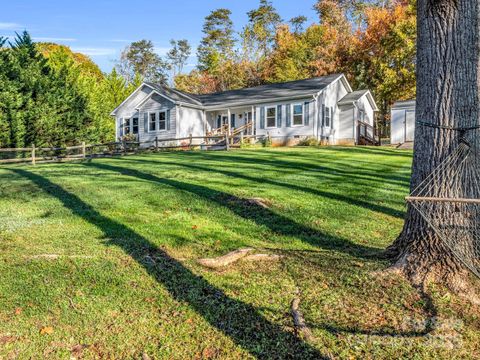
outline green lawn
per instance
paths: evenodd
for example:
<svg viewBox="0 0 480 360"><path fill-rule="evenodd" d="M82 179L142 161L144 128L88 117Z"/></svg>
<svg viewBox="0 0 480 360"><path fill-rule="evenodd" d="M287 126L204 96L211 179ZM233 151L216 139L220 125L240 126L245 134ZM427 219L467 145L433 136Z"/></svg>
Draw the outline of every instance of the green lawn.
<svg viewBox="0 0 480 360"><path fill-rule="evenodd" d="M431 289L429 296L421 294L400 278L382 275L379 271L389 265L381 258L382 250L392 242L401 230L410 173L411 152L382 148L334 148L291 148L243 150L228 152L176 152L103 159L82 163L0 167L0 359L20 358L79 359L129 358L172 359L315 358L330 357L342 359L439 358L472 358L480 354L478 310L449 295L442 289ZM282 261L266 263L240 262L220 271L207 270L196 263L197 258L220 256L229 251L248 246L264 252L283 254ZM295 335L289 310L297 288L301 290L301 309L315 338L308 343ZM271 205L268 209L245 201L253 197L265 199Z"/></svg>

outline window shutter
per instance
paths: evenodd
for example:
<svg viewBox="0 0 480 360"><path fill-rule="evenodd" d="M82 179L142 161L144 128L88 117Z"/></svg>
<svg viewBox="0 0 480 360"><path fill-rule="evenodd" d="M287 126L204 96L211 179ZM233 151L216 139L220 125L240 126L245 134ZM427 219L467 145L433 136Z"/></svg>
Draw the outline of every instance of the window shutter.
<svg viewBox="0 0 480 360"><path fill-rule="evenodd" d="M171 112L169 108L166 113L166 125L167 131L169 131L171 127L171 122L170 118L171 116Z"/></svg>
<svg viewBox="0 0 480 360"><path fill-rule="evenodd" d="M291 106L292 105L288 104L286 106L286 127L291 127Z"/></svg>
<svg viewBox="0 0 480 360"><path fill-rule="evenodd" d="M282 127L282 105L278 105L277 108L277 127L280 128Z"/></svg>
<svg viewBox="0 0 480 360"><path fill-rule="evenodd" d="M309 102L305 102L304 109L305 114L304 115L304 125L307 126L309 125L310 113L310 104Z"/></svg>
<svg viewBox="0 0 480 360"><path fill-rule="evenodd" d="M231 114L231 127L234 128L236 127L236 114Z"/></svg>
<svg viewBox="0 0 480 360"><path fill-rule="evenodd" d="M148 119L148 114L146 111L144 114L144 133L148 133L149 128Z"/></svg>
<svg viewBox="0 0 480 360"><path fill-rule="evenodd" d="M260 129L265 129L265 107L261 107L260 118Z"/></svg>

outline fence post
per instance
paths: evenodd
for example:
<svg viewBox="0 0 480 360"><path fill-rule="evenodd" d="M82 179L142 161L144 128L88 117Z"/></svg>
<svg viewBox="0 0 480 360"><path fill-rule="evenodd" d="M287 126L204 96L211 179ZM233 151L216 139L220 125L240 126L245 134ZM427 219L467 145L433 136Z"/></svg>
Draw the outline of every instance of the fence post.
<svg viewBox="0 0 480 360"><path fill-rule="evenodd" d="M85 142L82 142L82 156L85 160L86 156L86 146Z"/></svg>
<svg viewBox="0 0 480 360"><path fill-rule="evenodd" d="M35 144L32 144L32 165L35 165L36 163L35 156L36 158L36 151Z"/></svg>
<svg viewBox="0 0 480 360"><path fill-rule="evenodd" d="M158 149L158 138L156 135L155 140L155 150L157 153Z"/></svg>
<svg viewBox="0 0 480 360"><path fill-rule="evenodd" d="M189 137L189 147L191 151L192 148L193 140L192 138L193 136L190 132Z"/></svg>
<svg viewBox="0 0 480 360"><path fill-rule="evenodd" d="M229 151L229 136L227 132L225 135L226 150Z"/></svg>
<svg viewBox="0 0 480 360"><path fill-rule="evenodd" d="M244 141L244 139L243 130L240 134L240 146L242 146Z"/></svg>

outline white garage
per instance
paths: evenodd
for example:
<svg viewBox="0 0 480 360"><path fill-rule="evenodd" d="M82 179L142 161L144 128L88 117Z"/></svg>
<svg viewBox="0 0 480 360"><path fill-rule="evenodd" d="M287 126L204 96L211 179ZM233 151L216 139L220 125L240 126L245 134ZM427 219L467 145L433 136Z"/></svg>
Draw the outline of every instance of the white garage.
<svg viewBox="0 0 480 360"><path fill-rule="evenodd" d="M405 101L399 101L393 104L391 111L391 144L401 144L414 141L415 125L415 110L416 100L409 100Z"/></svg>

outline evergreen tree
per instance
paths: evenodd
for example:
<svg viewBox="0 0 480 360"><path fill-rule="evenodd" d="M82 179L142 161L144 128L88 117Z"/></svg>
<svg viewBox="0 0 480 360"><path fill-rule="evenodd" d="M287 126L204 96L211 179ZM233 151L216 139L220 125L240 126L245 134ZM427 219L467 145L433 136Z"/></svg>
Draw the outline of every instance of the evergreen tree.
<svg viewBox="0 0 480 360"><path fill-rule="evenodd" d="M233 23L230 17L231 15L231 11L227 9L218 9L211 12L205 19L203 30L204 36L197 51L198 59L198 68L202 71L207 71L211 73L217 73L224 62L233 59L235 42L234 36Z"/></svg>
<svg viewBox="0 0 480 360"><path fill-rule="evenodd" d="M124 49L121 55L120 60L116 65L118 72L123 75L128 82L132 82L137 74L139 75L146 81L162 84L166 84L168 78L169 64L156 53L152 41L148 40L141 40L132 43Z"/></svg>

